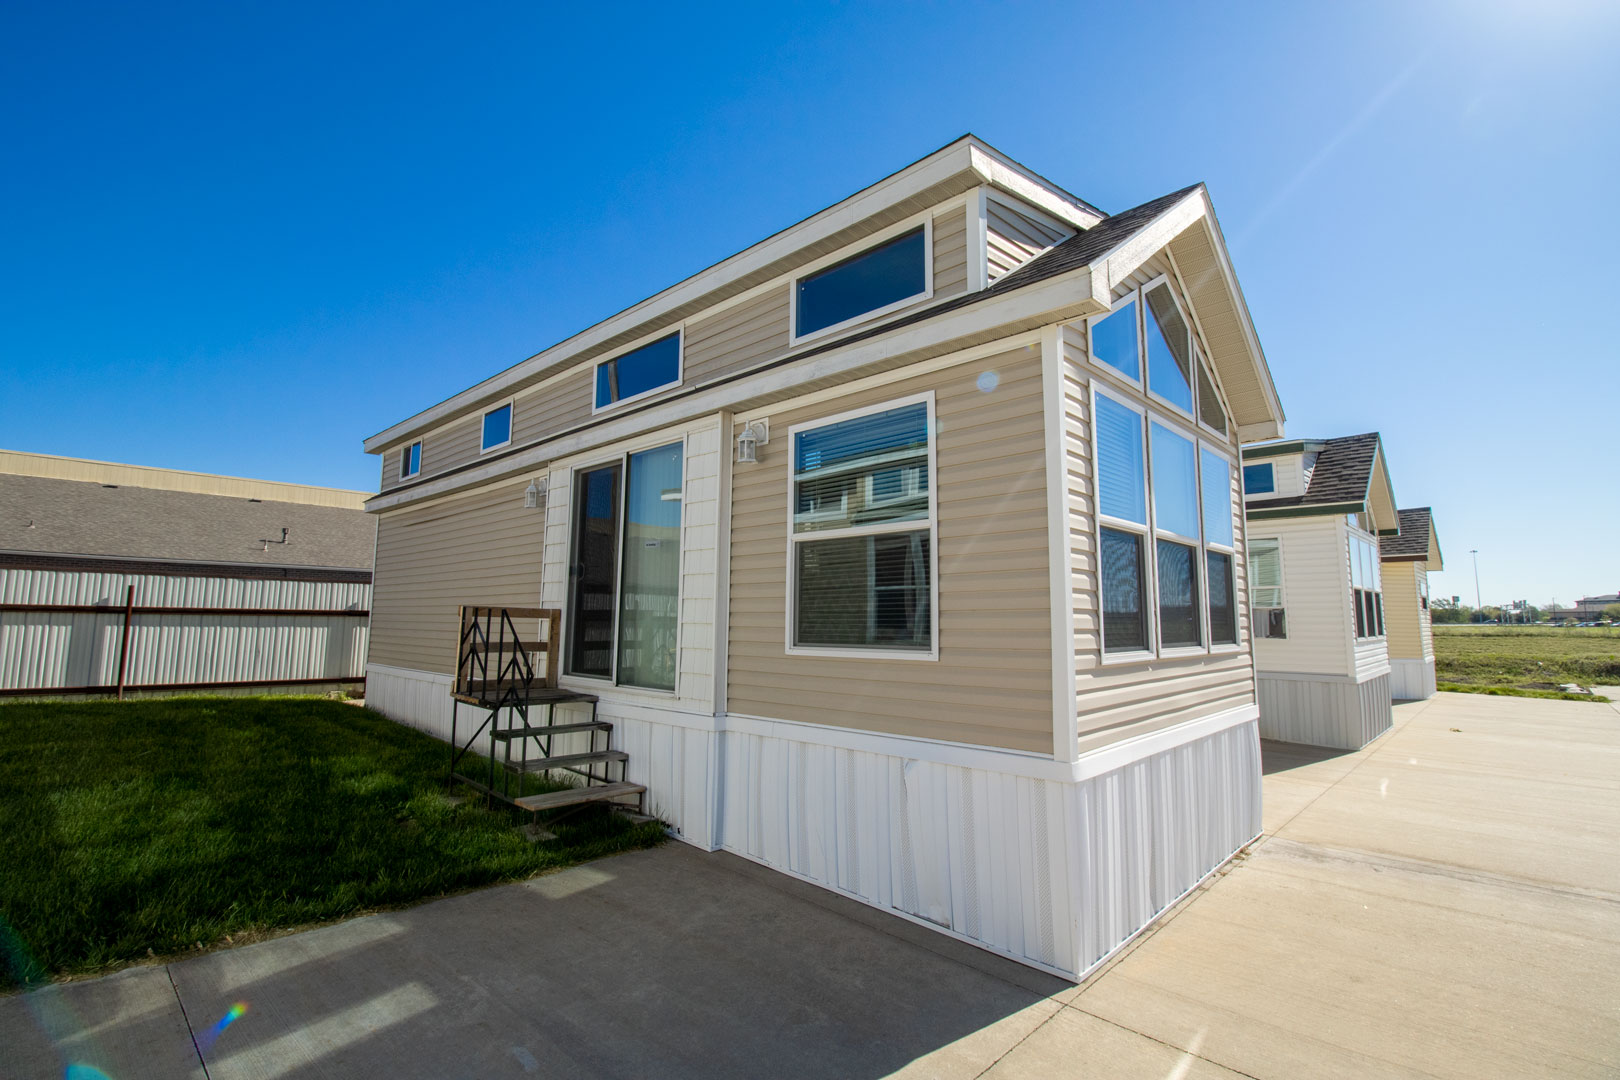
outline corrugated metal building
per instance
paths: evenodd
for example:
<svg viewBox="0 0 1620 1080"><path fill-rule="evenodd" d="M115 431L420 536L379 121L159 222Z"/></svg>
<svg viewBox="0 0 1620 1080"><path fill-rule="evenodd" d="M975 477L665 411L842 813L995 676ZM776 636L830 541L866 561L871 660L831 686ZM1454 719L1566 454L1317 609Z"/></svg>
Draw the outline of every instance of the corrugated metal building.
<svg viewBox="0 0 1620 1080"><path fill-rule="evenodd" d="M222 689L304 691L362 685L367 644L375 525L362 508L367 493L4 451L0 451L0 696Z"/></svg>

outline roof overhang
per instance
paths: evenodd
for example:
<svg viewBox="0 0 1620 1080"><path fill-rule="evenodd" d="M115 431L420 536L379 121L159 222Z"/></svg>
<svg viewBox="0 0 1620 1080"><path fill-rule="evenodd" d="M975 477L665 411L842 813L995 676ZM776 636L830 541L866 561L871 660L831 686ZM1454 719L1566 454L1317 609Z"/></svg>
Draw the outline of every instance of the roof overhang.
<svg viewBox="0 0 1620 1080"><path fill-rule="evenodd" d="M1200 184L1187 196L1091 265L1102 278L1092 291L1106 297L1161 249L1168 253L1170 263L1192 305L1192 319L1233 412L1232 419L1240 442L1246 443L1278 438L1283 435L1285 414L1206 189Z"/></svg>
<svg viewBox="0 0 1620 1080"><path fill-rule="evenodd" d="M1269 508L1264 506L1245 509L1245 519L1251 521L1324 516L1339 516L1366 512L1368 504L1364 501L1335 503L1299 504Z"/></svg>
<svg viewBox="0 0 1620 1080"><path fill-rule="evenodd" d="M805 248L827 243L918 198L945 198L984 184L1001 189L1081 231L1103 221L1105 214L968 134L861 191L407 419L364 440L364 451L378 454L451 418L503 397L559 368L656 330L786 271Z"/></svg>

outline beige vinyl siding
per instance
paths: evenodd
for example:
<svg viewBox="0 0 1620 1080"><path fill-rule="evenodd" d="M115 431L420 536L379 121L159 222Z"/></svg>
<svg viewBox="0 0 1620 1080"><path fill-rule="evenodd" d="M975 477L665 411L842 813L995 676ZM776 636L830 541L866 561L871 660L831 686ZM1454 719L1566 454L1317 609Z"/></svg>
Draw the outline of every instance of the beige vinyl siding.
<svg viewBox="0 0 1620 1080"><path fill-rule="evenodd" d="M589 419L592 413L595 372L593 368L571 373L540 392L517 398L514 404L514 445L520 445L542 438Z"/></svg>
<svg viewBox="0 0 1620 1080"><path fill-rule="evenodd" d="M758 464L734 467L727 706L734 713L1039 752L1052 752L1051 652L1040 360L1032 347L769 416L772 436ZM927 391L936 392L939 628L939 661L823 658L785 653L791 425ZM998 373L994 391L980 391L976 381L985 370Z"/></svg>
<svg viewBox="0 0 1620 1080"><path fill-rule="evenodd" d="M1423 659L1433 659L1434 655L1432 628L1432 614L1428 607L1424 606L1420 596L1418 603L1420 638ZM1421 564L1414 564L1415 587L1427 590L1428 569Z"/></svg>
<svg viewBox="0 0 1620 1080"><path fill-rule="evenodd" d="M790 287L784 284L709 317L688 324L684 345L684 374L686 382L695 385L753 366L785 353L789 346Z"/></svg>
<svg viewBox="0 0 1620 1080"><path fill-rule="evenodd" d="M1248 523L1248 543L1264 538L1279 538L1288 631L1287 639L1255 639L1256 666L1262 674L1270 672L1348 676L1353 614L1350 606L1348 556L1339 519L1332 517L1265 520Z"/></svg>
<svg viewBox="0 0 1620 1080"><path fill-rule="evenodd" d="M1249 649L1247 583L1241 515L1241 471L1234 466L1228 497L1234 520L1233 577L1238 609L1239 649L1115 666L1101 663L1100 580L1097 559L1090 419L1090 372L1085 357L1085 335L1079 326L1062 327L1066 481L1069 527L1071 594L1074 608L1077 717L1082 751L1122 738L1247 705L1255 701ZM1236 458L1236 443L1225 444L1230 457ZM1200 431L1206 442L1217 438Z"/></svg>
<svg viewBox="0 0 1620 1080"><path fill-rule="evenodd" d="M1016 211L993 198L986 202L986 250L989 281L993 281L1026 262L1037 254L1072 235L1072 231L1060 230Z"/></svg>
<svg viewBox="0 0 1620 1080"><path fill-rule="evenodd" d="M789 282L732 305L706 318L700 314L687 323L684 333L681 382L670 391L712 381L774 360L789 352ZM596 362L521 393L514 400L513 445L524 445L591 420ZM967 237L965 208L957 206L933 216L933 253L934 299L942 299L967 291ZM483 408L432 433L425 438L419 479L431 477L480 458ZM382 488L397 487L399 446L384 452L384 461L393 460L392 472L384 468ZM822 252L820 246L804 254L806 263ZM624 349L598 354L602 360ZM913 309L910 305L893 314L897 316Z"/></svg>
<svg viewBox="0 0 1620 1080"><path fill-rule="evenodd" d="M472 493L379 516L371 620L370 663L448 674L454 671L457 642L457 611L461 605L533 605L540 599L544 512L523 506L527 479L484 487Z"/></svg>
<svg viewBox="0 0 1620 1080"><path fill-rule="evenodd" d="M935 300L966 292L967 287L967 251L966 210L959 207L933 216L933 291Z"/></svg>
<svg viewBox="0 0 1620 1080"><path fill-rule="evenodd" d="M1432 655L1432 640L1429 630L1427 612L1422 609L1419 593L1419 575L1427 574L1419 562L1395 561L1382 563L1382 574L1388 654L1391 658L1425 659Z"/></svg>

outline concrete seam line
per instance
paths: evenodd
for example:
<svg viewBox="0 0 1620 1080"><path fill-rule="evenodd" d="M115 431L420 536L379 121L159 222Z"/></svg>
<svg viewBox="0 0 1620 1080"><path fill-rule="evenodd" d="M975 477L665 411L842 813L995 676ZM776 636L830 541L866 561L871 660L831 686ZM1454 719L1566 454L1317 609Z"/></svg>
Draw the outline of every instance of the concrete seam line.
<svg viewBox="0 0 1620 1080"><path fill-rule="evenodd" d="M1262 1080L1260 1078L1212 1058L1179 1046L1110 1019L1080 1008L1071 1003L1064 1008L1072 1008L1086 1016L1092 1017L1110 1025L1166 1047L1179 1053L1187 1055L1197 1060L1202 1060L1250 1080Z"/></svg>
<svg viewBox="0 0 1620 1080"><path fill-rule="evenodd" d="M978 1080L996 1068L1004 1059L1035 1034L1041 1030L1063 1011L1063 1006L1061 1006L1023 1037L1018 1040L1004 1052L997 1057L979 1073L975 1074L974 1080Z"/></svg>
<svg viewBox="0 0 1620 1080"><path fill-rule="evenodd" d="M177 986L173 978L171 965L165 964L164 969L177 1003L179 1007L200 1066L206 1080L211 1080L207 1065L196 1039L195 1032Z"/></svg>

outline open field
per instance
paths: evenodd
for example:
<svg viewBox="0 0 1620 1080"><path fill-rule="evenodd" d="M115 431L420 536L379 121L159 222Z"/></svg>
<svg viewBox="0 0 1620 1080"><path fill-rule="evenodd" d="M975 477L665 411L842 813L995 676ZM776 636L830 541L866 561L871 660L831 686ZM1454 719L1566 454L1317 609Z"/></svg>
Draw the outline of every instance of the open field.
<svg viewBox="0 0 1620 1080"><path fill-rule="evenodd" d="M454 805L445 795L446 745L367 710L329 700L280 698L177 698L136 702L8 704L0 711L0 989L59 975L80 974L443 895L658 842L664 837L659 823L636 825L598 808L555 827L557 839L535 845L519 829L529 815L487 810L475 799ZM556 789L531 778L527 791Z"/></svg>
<svg viewBox="0 0 1620 1080"><path fill-rule="evenodd" d="M1620 628L1566 628L1525 626L1482 627L1435 625L1434 631L1438 681L1462 689L1498 688L1554 694L1563 683L1576 683L1583 686L1620 684Z"/></svg>

